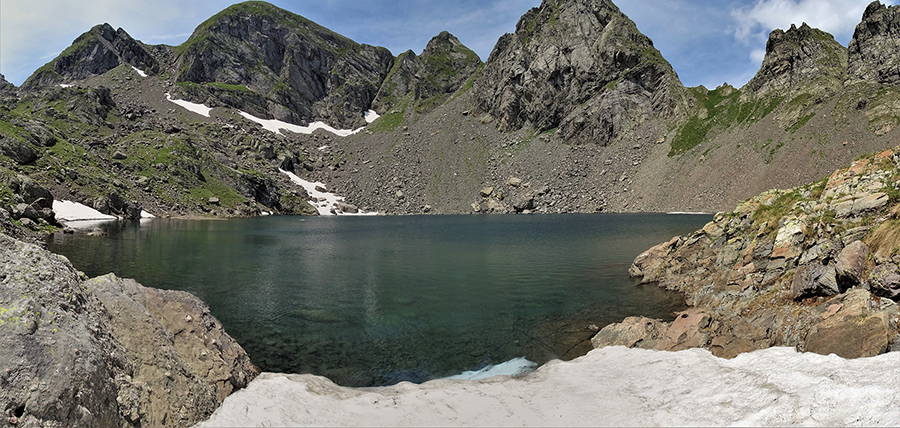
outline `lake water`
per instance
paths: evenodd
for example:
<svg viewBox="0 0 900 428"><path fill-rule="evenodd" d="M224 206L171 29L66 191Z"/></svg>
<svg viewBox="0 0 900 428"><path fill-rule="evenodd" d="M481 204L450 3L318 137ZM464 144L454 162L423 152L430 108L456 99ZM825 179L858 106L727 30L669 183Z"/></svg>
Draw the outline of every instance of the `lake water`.
<svg viewBox="0 0 900 428"><path fill-rule="evenodd" d="M671 319L671 312L685 308L682 296L650 286L638 286L626 273L635 256L656 244L701 228L712 216L649 214L581 214L569 215L314 217L277 216L219 221L157 219L141 222L110 222L99 226L107 236L55 234L47 244L51 250L69 257L75 267L93 277L110 272L135 279L146 286L189 291L204 300L229 333L247 350L253 362L265 371L320 374L346 386L373 386L443 377L523 357L540 364L554 358L570 359L586 353L595 328L634 315Z"/></svg>

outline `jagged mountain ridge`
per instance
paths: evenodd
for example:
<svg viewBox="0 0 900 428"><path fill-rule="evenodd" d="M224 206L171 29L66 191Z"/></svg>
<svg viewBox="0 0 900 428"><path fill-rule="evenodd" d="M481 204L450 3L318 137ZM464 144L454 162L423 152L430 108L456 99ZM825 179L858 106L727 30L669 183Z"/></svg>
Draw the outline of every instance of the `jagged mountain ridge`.
<svg viewBox="0 0 900 428"><path fill-rule="evenodd" d="M282 101L249 82L176 80L190 58L219 49L209 40L210 28L229 22L248 31L254 26L234 23L235 18L273 20L281 13L327 35L331 33L273 6L253 1L230 8L198 28L192 43L179 47L143 46L160 64L161 72L138 80L129 63L75 82L83 88L70 93L53 86L23 89L19 106L12 108L15 136L0 142L13 153L29 146L35 155L25 162L11 161L12 169L28 174L34 164L38 179L57 193L92 201L117 193L120 198L176 209L161 212L251 215L257 211L300 212L303 195L284 181L277 167L329 185L352 202L369 209L390 213L664 211L715 211L771 187L788 187L813 180L861 154L892 146L899 121L892 108L900 93L893 84L869 79L855 83L837 76L862 60L847 54L847 65L821 60L844 55L831 36L807 26L775 32L755 87L683 88L673 70L636 26L607 0L546 1L522 17L515 33L503 37L484 66L450 35L437 35L421 55L406 52L393 59L383 80L348 98L334 92L329 95L347 102L350 125L362 124L360 99L372 96L371 105L384 116L359 134L339 140L323 135L268 135L235 114L235 108L270 118L286 112ZM53 169L58 149L41 148L39 134L27 130L25 104L38 106L34 120L46 127L60 115L53 103L74 93L109 88L112 103L98 104L109 116L85 115L96 129L49 127L66 148L80 146L113 172L126 168L120 187L102 189L115 179L103 176L94 187L75 184L67 172ZM875 2L867 11L856 38L857 50L878 53L896 20L893 10ZM176 108L162 96L166 92L216 108L208 120ZM146 158L181 141L189 141L188 150L174 150L183 158L172 167ZM274 42L273 58L286 58L277 47L280 35L254 36L264 49ZM234 191L217 206L208 202L220 188ZM149 145L134 162L127 151L135 142ZM889 61L865 65L890 73ZM237 66L229 72L239 77L250 69ZM126 161L109 159L118 151L130 156ZM247 56L256 64L267 59L265 54ZM179 192L190 191L189 203L174 196ZM149 138L137 135L140 129L153 131ZM82 181L96 176L76 173Z"/></svg>

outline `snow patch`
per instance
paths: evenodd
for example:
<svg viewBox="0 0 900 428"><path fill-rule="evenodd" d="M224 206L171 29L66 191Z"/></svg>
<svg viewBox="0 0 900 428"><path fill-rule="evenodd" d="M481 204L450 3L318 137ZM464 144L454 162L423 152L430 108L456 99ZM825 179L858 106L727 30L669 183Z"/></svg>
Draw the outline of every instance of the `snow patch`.
<svg viewBox="0 0 900 428"><path fill-rule="evenodd" d="M622 426L726 425L900 426L897 380L900 376L900 351L850 361L836 356L797 352L792 348L771 348L742 354L731 360L714 357L708 350L696 349L675 352L609 347L593 350L584 356L568 362L555 361L545 364L534 373L516 378L496 378L468 381L440 379L416 385L405 382L394 386L356 389L339 386L321 376L263 373L246 387L230 395L208 421L197 426L347 426L363 424L371 426L572 426L595 425Z"/></svg>
<svg viewBox="0 0 900 428"><path fill-rule="evenodd" d="M132 69L139 74L139 76L143 77L147 77L147 74L143 71L132 65Z"/></svg>
<svg viewBox="0 0 900 428"><path fill-rule="evenodd" d="M378 119L380 116L378 113L371 109L364 113L364 117L367 123L371 123Z"/></svg>
<svg viewBox="0 0 900 428"><path fill-rule="evenodd" d="M290 178L292 182L304 188L311 198L310 202L317 210L320 215L334 215L334 211L340 215L356 216L369 215L377 215L377 212L364 213L361 209L356 213L344 213L337 209L339 202L343 202L344 198L333 193L323 191L318 189L326 189L325 184L318 182L311 182L304 180L293 173L279 168L279 171L285 174Z"/></svg>
<svg viewBox="0 0 900 428"><path fill-rule="evenodd" d="M336 129L320 121L314 122L307 126L301 126L274 119L261 119L243 111L239 111L240 115L247 119L262 125L264 129L268 130L274 133L281 133L281 130L286 130L292 132L304 134L310 134L319 129L322 129L342 137L352 135L359 132L364 128L359 128L355 130L344 130Z"/></svg>
<svg viewBox="0 0 900 428"><path fill-rule="evenodd" d="M322 151L324 151L330 147L328 145L324 145L322 146L317 148L317 150Z"/></svg>
<svg viewBox="0 0 900 428"><path fill-rule="evenodd" d="M210 113L212 109L202 104L193 103L185 100L181 100L173 99L167 91L166 96L167 100L188 110L206 117L210 117Z"/></svg>
<svg viewBox="0 0 900 428"><path fill-rule="evenodd" d="M534 371L538 365L537 363L530 361L523 357L519 357L496 365L491 365L479 370L473 371L466 371L460 374L448 377L445 379L468 380L475 380L486 379L491 377L503 375L510 376L517 376L526 374Z"/></svg>
<svg viewBox="0 0 900 428"><path fill-rule="evenodd" d="M141 218L144 219L149 219L156 218L156 216L144 210L142 210L141 213Z"/></svg>
<svg viewBox="0 0 900 428"><path fill-rule="evenodd" d="M70 88L74 86L73 84L59 84L60 87L65 88Z"/></svg>

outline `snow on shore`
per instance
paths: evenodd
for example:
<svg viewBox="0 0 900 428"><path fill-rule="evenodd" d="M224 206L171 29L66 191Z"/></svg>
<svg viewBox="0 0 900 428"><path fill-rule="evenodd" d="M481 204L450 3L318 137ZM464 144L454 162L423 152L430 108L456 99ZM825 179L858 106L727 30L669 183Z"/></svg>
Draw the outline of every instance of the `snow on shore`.
<svg viewBox="0 0 900 428"><path fill-rule="evenodd" d="M58 220L73 228L84 228L93 227L100 223L120 219L115 216L104 214L92 208L82 204L70 201L62 200L54 200L52 208ZM154 215L142 209L141 214L141 219L151 219L156 217Z"/></svg>
<svg viewBox="0 0 900 428"><path fill-rule="evenodd" d="M76 202L62 200L53 200L52 208L56 215L57 220L65 222L87 221L106 220L114 220L119 219L114 216L104 214L92 208Z"/></svg>
<svg viewBox="0 0 900 428"><path fill-rule="evenodd" d="M742 354L731 360L719 359L703 348L674 352L609 347L591 351L588 355L569 362L554 361L519 379L504 376L475 381L437 380L418 385L403 383L388 387L354 389L336 386L326 377L264 373L241 390L228 397L209 420L197 426L447 426L536 426L811 425L900 426L900 351L869 358L848 360L833 355L825 356L809 353L798 353L792 348L772 348Z"/></svg>
<svg viewBox="0 0 900 428"><path fill-rule="evenodd" d="M341 215L377 215L377 212L372 212L366 213L359 209L357 213L350 213L342 212L338 207L338 203L344 201L344 198L329 192L324 192L317 189L325 189L325 185L320 182L311 182L304 180L292 172L286 171L279 168L279 171L285 174L290 178L292 182L303 187L312 199L310 202L317 210L320 215L334 215L333 210Z"/></svg>

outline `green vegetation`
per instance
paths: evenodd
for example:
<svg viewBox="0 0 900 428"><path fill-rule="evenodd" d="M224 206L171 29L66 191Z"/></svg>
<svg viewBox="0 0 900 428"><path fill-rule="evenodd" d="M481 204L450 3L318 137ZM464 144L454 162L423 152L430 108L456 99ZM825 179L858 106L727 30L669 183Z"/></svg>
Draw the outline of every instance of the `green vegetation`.
<svg viewBox="0 0 900 428"><path fill-rule="evenodd" d="M752 100L744 103L740 101L741 92L730 87L722 87L715 90L706 92L699 88L690 88L692 94L706 111L706 116L702 118L697 115L690 118L679 130L671 145L669 157L683 154L705 141L710 131L714 128L727 128L737 125L755 123L770 114L782 101L781 97L769 99Z"/></svg>
<svg viewBox="0 0 900 428"><path fill-rule="evenodd" d="M366 128L374 132L394 131L399 126L405 123L406 119L406 111L411 101L414 94L410 93L397 105L388 113L383 115Z"/></svg>
<svg viewBox="0 0 900 428"><path fill-rule="evenodd" d="M752 215L752 220L755 225L760 226L765 223L765 230L762 232L771 234L778 230L779 224L779 220L792 212L796 204L803 199L797 191L784 192L768 204L760 204Z"/></svg>

